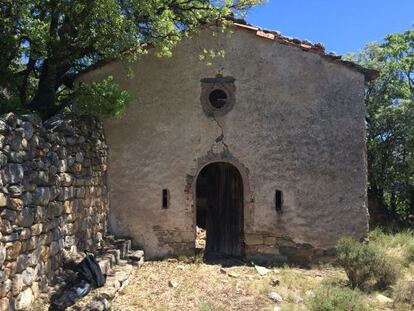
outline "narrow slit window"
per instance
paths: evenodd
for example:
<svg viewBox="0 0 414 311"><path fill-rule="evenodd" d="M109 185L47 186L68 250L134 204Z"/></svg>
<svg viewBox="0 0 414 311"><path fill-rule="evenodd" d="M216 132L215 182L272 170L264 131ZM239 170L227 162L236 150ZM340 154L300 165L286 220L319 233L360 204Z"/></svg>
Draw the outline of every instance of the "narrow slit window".
<svg viewBox="0 0 414 311"><path fill-rule="evenodd" d="M168 209L169 205L169 193L168 189L163 189L162 192L162 208L164 209Z"/></svg>
<svg viewBox="0 0 414 311"><path fill-rule="evenodd" d="M275 193L275 208L278 213L280 213L282 212L283 204L283 192L279 190L276 190Z"/></svg>

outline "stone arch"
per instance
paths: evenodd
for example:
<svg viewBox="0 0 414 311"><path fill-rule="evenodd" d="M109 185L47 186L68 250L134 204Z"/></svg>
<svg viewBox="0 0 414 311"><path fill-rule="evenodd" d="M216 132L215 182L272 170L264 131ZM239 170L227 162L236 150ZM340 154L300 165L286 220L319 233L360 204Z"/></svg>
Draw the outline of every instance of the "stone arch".
<svg viewBox="0 0 414 311"><path fill-rule="evenodd" d="M203 168L210 164L220 162L231 164L239 171L243 184L243 191L244 195L243 199L244 219L244 233L251 232L254 225L254 200L253 193L250 186L249 179L249 169L227 150L220 153L216 153L210 152L206 155L197 159L194 166L190 168L190 172L187 176L185 191L187 195L187 205L192 214L193 223L193 227L195 230L196 224L196 185L198 177ZM194 230L194 240L196 234Z"/></svg>

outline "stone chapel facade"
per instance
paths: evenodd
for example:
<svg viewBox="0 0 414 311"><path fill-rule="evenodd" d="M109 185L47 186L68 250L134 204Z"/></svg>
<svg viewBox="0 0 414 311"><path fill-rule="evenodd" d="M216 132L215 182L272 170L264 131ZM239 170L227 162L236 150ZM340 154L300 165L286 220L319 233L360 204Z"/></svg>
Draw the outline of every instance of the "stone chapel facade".
<svg viewBox="0 0 414 311"><path fill-rule="evenodd" d="M306 262L332 253L339 236L348 235L359 239L366 236L368 227L364 89L365 82L374 78L376 73L325 52L322 45L285 37L276 32L266 31L245 24L235 24L232 32L221 33L209 28L182 42L175 48L171 58L158 58L152 50L133 65L135 78L127 78L127 67L119 59L83 75L83 80L99 79L110 75L136 99L122 118L104 121L104 127L109 149L108 184L110 201L109 230L117 236L130 237L135 245L144 249L148 258L194 253L196 225L207 228L207 250L249 258L280 261ZM213 59L210 65L198 58L204 49L224 50L226 56Z"/></svg>

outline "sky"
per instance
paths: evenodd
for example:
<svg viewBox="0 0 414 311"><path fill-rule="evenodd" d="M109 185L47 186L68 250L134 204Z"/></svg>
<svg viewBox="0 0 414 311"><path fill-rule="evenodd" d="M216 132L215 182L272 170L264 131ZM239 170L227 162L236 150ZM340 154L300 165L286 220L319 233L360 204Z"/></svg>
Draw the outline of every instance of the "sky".
<svg viewBox="0 0 414 311"><path fill-rule="evenodd" d="M414 29L414 0L348 0L344 1L336 0L268 0L266 4L251 9L246 18L247 22L263 28L281 31L283 35L309 40L315 43L320 42L324 44L327 51L334 51L340 54L355 52L364 47L366 43L374 41L382 42L385 36L390 33L402 32L410 28Z"/></svg>

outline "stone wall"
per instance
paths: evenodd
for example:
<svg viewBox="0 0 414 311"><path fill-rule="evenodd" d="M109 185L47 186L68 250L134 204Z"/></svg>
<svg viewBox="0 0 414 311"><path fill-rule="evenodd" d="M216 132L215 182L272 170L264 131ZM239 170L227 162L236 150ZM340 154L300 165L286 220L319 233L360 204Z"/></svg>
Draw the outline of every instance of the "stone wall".
<svg viewBox="0 0 414 311"><path fill-rule="evenodd" d="M42 123L40 119L32 115L18 116L11 113L0 117L0 284L0 310L27 309L36 295L40 292L47 290L49 284L60 271L64 255L63 249L72 251L89 249L94 250L99 244L106 229L108 206L106 183L106 171L107 151L101 123L95 120L84 118L57 117Z"/></svg>

